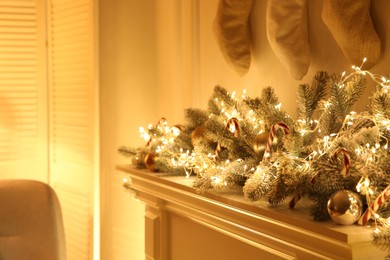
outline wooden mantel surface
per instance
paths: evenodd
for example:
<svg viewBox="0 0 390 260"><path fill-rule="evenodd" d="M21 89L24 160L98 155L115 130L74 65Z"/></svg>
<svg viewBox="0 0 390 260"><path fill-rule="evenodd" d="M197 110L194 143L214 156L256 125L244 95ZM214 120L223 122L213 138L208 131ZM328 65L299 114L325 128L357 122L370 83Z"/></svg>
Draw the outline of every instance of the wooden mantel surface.
<svg viewBox="0 0 390 260"><path fill-rule="evenodd" d="M148 205L176 213L233 237L259 248L266 246L282 259L383 259L386 254L372 244L372 235L373 227L364 227L356 225L344 226L336 224L331 221L321 222L313 221L309 213L309 200L300 200L294 209L290 209L286 203L275 207L270 207L266 201L248 201L243 196L242 190L221 192L212 191L199 194L192 186L195 177L174 176L137 169L130 165L117 165L116 169L128 174L132 187L135 191L137 197ZM160 247L160 255L167 254ZM162 256L157 259L167 259Z"/></svg>

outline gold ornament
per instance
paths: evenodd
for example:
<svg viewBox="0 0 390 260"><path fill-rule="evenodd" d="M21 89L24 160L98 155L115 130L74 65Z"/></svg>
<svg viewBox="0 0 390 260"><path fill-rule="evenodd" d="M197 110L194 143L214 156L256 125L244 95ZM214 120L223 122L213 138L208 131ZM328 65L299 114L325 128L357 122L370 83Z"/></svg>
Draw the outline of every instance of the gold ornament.
<svg viewBox="0 0 390 260"><path fill-rule="evenodd" d="M354 192L347 190L341 190L336 192L332 195L328 201L327 205L327 209L330 216L332 220L336 223L343 225L350 225L355 223L360 217L362 213L363 205L362 201L358 194Z"/></svg>
<svg viewBox="0 0 390 260"><path fill-rule="evenodd" d="M147 169L152 172L156 172L155 165L156 165L155 161L156 157L156 154L152 153L147 153L144 159L144 163L145 163Z"/></svg>
<svg viewBox="0 0 390 260"><path fill-rule="evenodd" d="M260 134L258 134L255 138L253 148L256 153L259 153L264 152L267 142L269 135L269 133L268 132L264 132Z"/></svg>
<svg viewBox="0 0 390 260"><path fill-rule="evenodd" d="M195 146L203 139L205 139L205 135L206 127L204 126L198 126L191 134L191 142L193 146Z"/></svg>

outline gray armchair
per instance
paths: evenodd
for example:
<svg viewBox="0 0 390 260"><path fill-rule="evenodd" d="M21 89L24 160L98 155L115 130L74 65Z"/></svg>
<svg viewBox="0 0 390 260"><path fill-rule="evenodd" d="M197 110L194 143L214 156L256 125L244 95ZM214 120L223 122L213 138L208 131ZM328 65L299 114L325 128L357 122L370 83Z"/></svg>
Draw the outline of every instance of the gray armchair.
<svg viewBox="0 0 390 260"><path fill-rule="evenodd" d="M48 185L41 182L29 180L0 180L0 260L66 260L64 230L60 205L54 190Z"/></svg>

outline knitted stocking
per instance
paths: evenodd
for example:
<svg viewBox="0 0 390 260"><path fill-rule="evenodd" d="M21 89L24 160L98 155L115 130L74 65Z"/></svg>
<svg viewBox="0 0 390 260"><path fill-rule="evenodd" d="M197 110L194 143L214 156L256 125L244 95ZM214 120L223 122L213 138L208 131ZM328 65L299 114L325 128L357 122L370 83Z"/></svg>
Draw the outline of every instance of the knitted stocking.
<svg viewBox="0 0 390 260"><path fill-rule="evenodd" d="M253 4L253 0L220 0L218 6L213 28L216 39L220 49L227 63L231 65L237 73L241 76L247 73L249 69L251 61L251 56L250 43L251 41L249 23L249 18Z"/></svg>
<svg viewBox="0 0 390 260"><path fill-rule="evenodd" d="M267 36L271 47L280 61L289 71L293 78L300 80L307 73L310 62L310 50L308 40L308 32L306 6L307 0L268 0L266 13L267 29Z"/></svg>
<svg viewBox="0 0 390 260"><path fill-rule="evenodd" d="M364 57L366 57L365 69L369 69L375 65L380 57L381 49L381 42L374 28L370 14L370 8L371 0L324 0L323 4L322 17L324 22L333 35L336 41L345 55L352 65L360 65Z"/></svg>

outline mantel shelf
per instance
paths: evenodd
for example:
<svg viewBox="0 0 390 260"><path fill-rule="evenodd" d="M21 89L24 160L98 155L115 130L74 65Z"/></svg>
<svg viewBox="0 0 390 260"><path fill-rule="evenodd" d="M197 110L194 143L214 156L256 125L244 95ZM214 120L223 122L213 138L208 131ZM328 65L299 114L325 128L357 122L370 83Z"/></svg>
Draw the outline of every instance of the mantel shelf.
<svg viewBox="0 0 390 260"><path fill-rule="evenodd" d="M187 222L189 230L195 224L203 228L206 233L202 234L200 238L191 237L191 239L203 239L213 241L212 235L227 237L226 243L237 243L234 248L226 247L226 251L215 253L222 259L235 259L235 253L239 247L248 248L248 254L241 251L242 259L383 259L386 254L372 244L372 228L354 225L346 226L337 225L330 221L326 222L319 222L313 221L309 213L308 201L300 201L294 210L285 205L270 208L266 201L251 202L243 198L241 190L225 192L207 192L199 194L191 185L195 177L172 176L140 170L128 165L118 165L116 169L128 173L131 180L131 187L135 192L135 196L146 204L145 217L145 226L146 236L145 247L147 259L179 259L184 256L188 259L199 259L200 252L189 252L191 245L186 249L178 249L173 246L178 242L172 239L180 236L175 233L175 220L180 225ZM202 259L215 259L212 252L208 252Z"/></svg>

